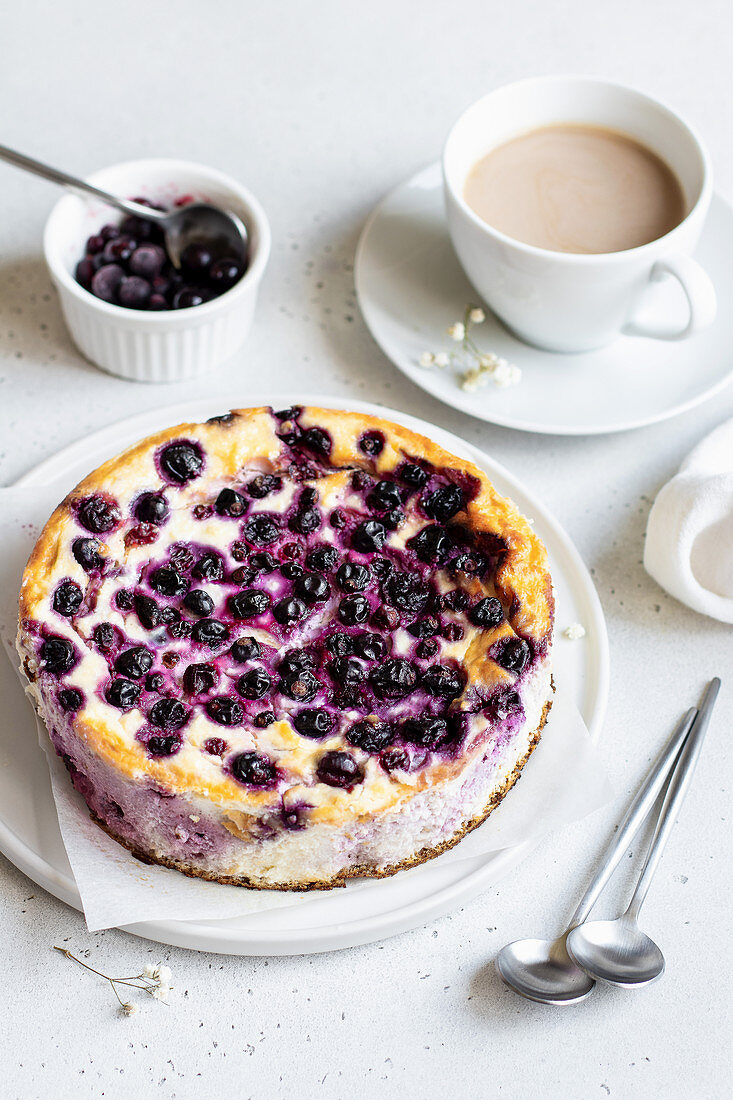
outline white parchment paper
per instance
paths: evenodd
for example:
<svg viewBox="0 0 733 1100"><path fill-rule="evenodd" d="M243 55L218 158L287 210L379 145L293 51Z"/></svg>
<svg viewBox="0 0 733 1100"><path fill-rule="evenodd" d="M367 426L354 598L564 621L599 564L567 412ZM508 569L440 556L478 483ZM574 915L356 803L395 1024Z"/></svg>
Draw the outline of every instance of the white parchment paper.
<svg viewBox="0 0 733 1100"><path fill-rule="evenodd" d="M72 788L66 769L56 755L44 728L38 728L39 742L47 755L59 826L90 931L143 921L170 919L223 919L286 906L305 905L322 894L251 890L196 880L169 869L141 864L90 820L83 800ZM538 839L563 824L578 820L607 803L613 794L601 761L581 717L568 692L559 683L552 709L541 740L516 786L485 823L439 859L453 861L492 852ZM0 556L0 635L14 667L19 667L14 646L17 612L17 595L25 563L40 530L64 492L59 487L49 486L43 488L15 487L0 490L0 534L3 552ZM29 731L33 731L35 715L29 703ZM356 880L345 888L358 891L363 886Z"/></svg>

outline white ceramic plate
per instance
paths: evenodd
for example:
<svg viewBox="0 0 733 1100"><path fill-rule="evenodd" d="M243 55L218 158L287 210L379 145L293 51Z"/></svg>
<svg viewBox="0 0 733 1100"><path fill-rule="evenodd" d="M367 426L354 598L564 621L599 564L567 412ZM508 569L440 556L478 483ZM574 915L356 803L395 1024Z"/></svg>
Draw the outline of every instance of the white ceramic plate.
<svg viewBox="0 0 733 1100"><path fill-rule="evenodd" d="M324 951L371 942L419 926L476 896L524 857L531 846L527 844L491 855L444 863L439 859L358 890L358 901L348 886L307 904L221 921L158 921L125 926L130 933L176 946L241 955L275 955ZM586 626L587 638L571 643L560 638L555 655L555 676L577 705L594 739L599 735L606 704L609 671L607 634L601 607L589 575L571 541L545 509L504 468L457 437L410 416L356 400L348 407L390 418L431 437L455 453L470 458L486 471L499 490L510 495L522 511L535 519L537 531L548 547L556 592L558 628L578 620ZM61 839L44 754L38 745L34 718L14 670L5 659L0 660L0 697L4 701L0 730L0 810L0 850L35 882L73 907L82 908ZM62 477L68 490L93 468L124 447L158 429L182 421L203 419L232 408L263 403L284 407L297 402L343 408L344 400L289 395L267 396L238 395L177 405L124 420L63 450L28 473L19 484L38 485Z"/></svg>
<svg viewBox="0 0 733 1100"><path fill-rule="evenodd" d="M482 350L495 352L521 368L524 377L518 386L501 390L491 383L474 394L463 392L452 369L422 369L417 362L422 351L450 351L456 348L445 332L448 325L462 318L466 304L479 302L452 249L445 219L440 164L424 169L390 193L373 212L364 229L356 252L355 275L358 302L371 333L386 355L413 382L443 402L482 420L521 430L568 435L608 433L650 424L681 413L714 396L733 379L733 314L726 305L733 292L733 209L719 196L715 196L696 255L715 283L719 305L718 318L710 328L690 340L676 342L624 336L605 349L584 354L557 354L538 350L520 342L491 315L473 331ZM649 320L685 318L687 309L680 287L671 278L648 292L644 314Z"/></svg>

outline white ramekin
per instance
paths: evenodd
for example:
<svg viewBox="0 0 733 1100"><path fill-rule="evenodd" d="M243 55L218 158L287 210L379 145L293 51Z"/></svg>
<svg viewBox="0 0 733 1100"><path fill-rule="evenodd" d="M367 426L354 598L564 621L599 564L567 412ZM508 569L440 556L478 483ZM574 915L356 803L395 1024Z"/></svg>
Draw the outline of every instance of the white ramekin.
<svg viewBox="0 0 733 1100"><path fill-rule="evenodd" d="M86 238L106 223L119 221L121 215L99 202L69 194L56 203L45 226L44 253L51 276L59 292L62 309L70 334L82 354L102 369L126 379L147 382L175 382L207 374L241 348L252 322L259 286L269 257L271 238L267 216L252 194L232 178L202 165L171 159L149 159L127 162L100 170L89 177L89 181L127 198L141 196L168 206L187 195L231 209L242 218L249 232L249 267L240 281L223 295L201 306L175 311L145 312L106 303L81 287L74 278L75 266L83 256Z"/></svg>

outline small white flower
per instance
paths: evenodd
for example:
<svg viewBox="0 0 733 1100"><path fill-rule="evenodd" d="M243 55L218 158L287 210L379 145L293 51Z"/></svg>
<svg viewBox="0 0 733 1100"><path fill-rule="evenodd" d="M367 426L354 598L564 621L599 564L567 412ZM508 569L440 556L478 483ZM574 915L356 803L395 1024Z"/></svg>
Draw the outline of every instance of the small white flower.
<svg viewBox="0 0 733 1100"><path fill-rule="evenodd" d="M564 631L564 636L571 640L577 640L583 638L586 634L585 628L579 623L575 623L568 626Z"/></svg>
<svg viewBox="0 0 733 1100"><path fill-rule="evenodd" d="M480 308L477 307L470 310L469 315L469 320L475 324L482 324L485 320L485 312Z"/></svg>
<svg viewBox="0 0 733 1100"><path fill-rule="evenodd" d="M170 987L161 985L154 988L150 991L153 998L158 1000L165 1001L170 991Z"/></svg>
<svg viewBox="0 0 733 1100"><path fill-rule="evenodd" d="M521 381L521 370L515 366L502 361L495 368L492 375L494 383L500 388L504 388L516 385Z"/></svg>
<svg viewBox="0 0 733 1100"><path fill-rule="evenodd" d="M487 377L485 373L475 367L466 371L461 382L461 387L464 392L473 393L487 384Z"/></svg>
<svg viewBox="0 0 733 1100"><path fill-rule="evenodd" d="M132 1002L126 1002L121 1005L121 1010L123 1014L127 1017L135 1015L138 1011L138 1005Z"/></svg>
<svg viewBox="0 0 733 1100"><path fill-rule="evenodd" d="M435 356L431 352L425 351L420 356L418 361L420 366L424 368L428 368L432 366L435 360Z"/></svg>
<svg viewBox="0 0 733 1100"><path fill-rule="evenodd" d="M155 965L148 963L144 968L143 972L143 976L150 979L154 979L156 975L158 969Z"/></svg>
<svg viewBox="0 0 733 1100"><path fill-rule="evenodd" d="M157 969L157 980L162 985L169 985L172 978L172 970L167 966L163 965L159 965Z"/></svg>
<svg viewBox="0 0 733 1100"><path fill-rule="evenodd" d="M465 325L461 322L455 322L447 328L447 333L454 341L459 342L463 340L465 336Z"/></svg>
<svg viewBox="0 0 733 1100"><path fill-rule="evenodd" d="M450 357L446 352L442 352L435 355L434 360L435 365L440 368L444 368L450 365Z"/></svg>

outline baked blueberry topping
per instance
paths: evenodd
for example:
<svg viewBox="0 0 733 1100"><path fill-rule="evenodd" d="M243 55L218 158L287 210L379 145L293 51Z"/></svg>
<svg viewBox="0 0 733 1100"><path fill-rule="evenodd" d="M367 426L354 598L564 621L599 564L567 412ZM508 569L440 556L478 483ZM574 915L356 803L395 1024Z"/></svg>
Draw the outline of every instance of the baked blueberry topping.
<svg viewBox="0 0 733 1100"><path fill-rule="evenodd" d="M321 523L321 515L317 508L308 507L310 508L299 509L292 515L289 521L289 527L294 532L306 535L311 533L317 529Z"/></svg>
<svg viewBox="0 0 733 1100"><path fill-rule="evenodd" d="M372 716L354 724L345 734L346 740L351 744L369 753L377 753L392 743L394 736L391 725Z"/></svg>
<svg viewBox="0 0 733 1100"><path fill-rule="evenodd" d="M192 590L184 598L183 603L187 610L193 614L201 617L210 616L214 608L214 601L210 595L202 590Z"/></svg>
<svg viewBox="0 0 733 1100"><path fill-rule="evenodd" d="M73 616L79 609L83 600L83 594L81 588L75 583L71 581L67 581L61 583L55 590L53 598L53 608L58 614L69 617Z"/></svg>
<svg viewBox="0 0 733 1100"><path fill-rule="evenodd" d="M190 664L185 670L182 681L185 692L190 695L197 695L210 692L216 685L218 678L216 669L212 664Z"/></svg>
<svg viewBox="0 0 733 1100"><path fill-rule="evenodd" d="M104 559L99 553L101 546L97 539L85 537L81 537L74 540L72 547L72 553L76 561L87 573L96 570L101 570L104 564Z"/></svg>
<svg viewBox="0 0 733 1100"><path fill-rule="evenodd" d="M234 618L241 620L251 619L264 613L269 607L271 603L271 596L267 592L257 589L247 589L228 598L227 605Z"/></svg>
<svg viewBox="0 0 733 1100"><path fill-rule="evenodd" d="M225 488L220 491L215 503L215 510L220 516L237 517L242 516L247 509L248 504L243 496L231 488Z"/></svg>
<svg viewBox="0 0 733 1100"><path fill-rule="evenodd" d="M79 690L74 688L67 688L60 691L58 696L59 702L63 710L67 712L77 712L82 706L84 699L83 693Z"/></svg>
<svg viewBox="0 0 733 1100"><path fill-rule="evenodd" d="M152 667L154 658L152 653L144 646L134 646L121 652L116 659L114 664L115 670L130 679L141 679Z"/></svg>
<svg viewBox="0 0 733 1100"><path fill-rule="evenodd" d="M397 699L402 698L410 693L415 689L417 682L417 672L411 662L404 658L389 658L384 664L375 667L370 674L370 681L375 692L381 699Z"/></svg>
<svg viewBox="0 0 733 1100"><path fill-rule="evenodd" d="M148 719L153 726L166 730L176 730L181 728L187 721L189 717L189 710L177 699L163 698L155 702L148 713Z"/></svg>
<svg viewBox="0 0 733 1100"><path fill-rule="evenodd" d="M234 642L230 649L230 654L233 660L238 663L244 663L257 658L261 655L261 647L257 640L253 637L243 637Z"/></svg>
<svg viewBox="0 0 733 1100"><path fill-rule="evenodd" d="M312 427L305 430L300 437L298 441L300 445L317 454L324 456L330 454L332 446L332 441L328 432L323 429L316 427Z"/></svg>
<svg viewBox="0 0 733 1100"><path fill-rule="evenodd" d="M116 678L110 683L105 692L105 698L110 705L118 709L125 710L129 709L135 705L140 695L141 689L139 685L129 680L121 678Z"/></svg>
<svg viewBox="0 0 733 1100"><path fill-rule="evenodd" d="M274 605L273 610L273 616L278 623L283 626L289 626L300 621L307 616L308 612L307 606L301 599L294 597L286 597Z"/></svg>
<svg viewBox="0 0 733 1100"><path fill-rule="evenodd" d="M332 571L337 565L339 558L338 552L335 548L326 546L316 548L309 553L306 559L306 565L309 569L319 573L327 573Z"/></svg>
<svg viewBox="0 0 733 1100"><path fill-rule="evenodd" d="M221 757L228 750L228 743L222 738L215 737L207 739L203 745L203 749L207 754Z"/></svg>
<svg viewBox="0 0 733 1100"><path fill-rule="evenodd" d="M129 611L135 606L135 598L133 593L128 590L122 589L115 594L114 601L116 607L122 611Z"/></svg>
<svg viewBox="0 0 733 1100"><path fill-rule="evenodd" d="M362 665L355 657L344 656L342 657L336 657L328 664L328 670L333 680L337 683L342 685L347 684L360 683L365 679L366 675L365 669Z"/></svg>
<svg viewBox="0 0 733 1100"><path fill-rule="evenodd" d="M326 600L330 594L331 590L330 586L323 576L313 572L307 573L297 579L295 586L295 592L299 596L308 604L315 604L320 603Z"/></svg>
<svg viewBox="0 0 733 1100"><path fill-rule="evenodd" d="M457 668L446 665L437 664L430 667L422 674L421 683L424 689L430 694L439 698L452 699L461 694L466 679Z"/></svg>
<svg viewBox="0 0 733 1100"><path fill-rule="evenodd" d="M176 569L172 566L163 566L156 569L150 576L150 585L153 590L164 596L172 598L181 595L186 592L189 586L187 579Z"/></svg>
<svg viewBox="0 0 733 1100"><path fill-rule="evenodd" d="M369 617L371 610L369 602L364 596L357 594L345 596L340 602L338 608L338 616L341 622L347 626L352 626L364 623Z"/></svg>
<svg viewBox="0 0 733 1100"><path fill-rule="evenodd" d="M388 603L402 612L417 615L422 611L428 601L429 590L426 584L415 573L393 572L383 583L383 587Z"/></svg>
<svg viewBox="0 0 733 1100"><path fill-rule="evenodd" d="M290 650L281 660L279 666L279 671L282 676L288 676L298 673L304 669L314 668L317 664L316 657L311 653L305 650Z"/></svg>
<svg viewBox="0 0 733 1100"><path fill-rule="evenodd" d="M109 532L117 525L120 519L119 509L115 503L100 495L86 498L79 503L77 515L79 522L88 530L96 534Z"/></svg>
<svg viewBox="0 0 733 1100"><path fill-rule="evenodd" d="M241 675L237 682L237 690L242 697L251 700L258 700L267 694L270 690L272 686L271 678L265 670L261 668L254 668Z"/></svg>
<svg viewBox="0 0 733 1100"><path fill-rule="evenodd" d="M249 518L244 524L243 531L244 537L251 543L257 546L269 545L278 539L280 532L280 526L278 520L273 516L263 513L257 513Z"/></svg>
<svg viewBox="0 0 733 1100"><path fill-rule="evenodd" d="M375 556L370 563L371 570L378 579L383 580L394 571L394 566L390 560L382 556Z"/></svg>
<svg viewBox="0 0 733 1100"><path fill-rule="evenodd" d="M74 647L70 641L60 637L53 636L44 640L41 646L40 655L44 671L54 674L59 675L71 669L75 662L76 656Z"/></svg>
<svg viewBox="0 0 733 1100"><path fill-rule="evenodd" d="M203 456L198 445L187 442L180 442L167 445L160 454L160 465L163 472L173 483L184 484L196 478L201 474L203 467Z"/></svg>
<svg viewBox="0 0 733 1100"><path fill-rule="evenodd" d="M278 686L281 693L293 699L303 702L310 702L322 686L321 682L309 669L305 668L289 673L284 673L281 668L281 678Z"/></svg>
<svg viewBox="0 0 733 1100"><path fill-rule="evenodd" d="M346 517L341 509L335 509L330 513L329 522L334 529L342 529L346 523Z"/></svg>
<svg viewBox="0 0 733 1100"><path fill-rule="evenodd" d="M429 659L436 655L439 649L439 644L435 639L429 638L421 641L416 648L415 652L417 657L421 659Z"/></svg>
<svg viewBox="0 0 733 1100"><path fill-rule="evenodd" d="M408 632L414 637L418 639L433 637L440 632L440 625L437 619L431 615L427 617L417 620L407 627Z"/></svg>
<svg viewBox="0 0 733 1100"><path fill-rule="evenodd" d="M205 708L207 714L214 722L226 726L231 726L242 722L244 715L242 708L237 700L229 696L219 696L208 701Z"/></svg>
<svg viewBox="0 0 733 1100"><path fill-rule="evenodd" d="M397 473L402 481L413 489L420 489L426 485L429 478L428 472L416 464L404 464Z"/></svg>
<svg viewBox="0 0 733 1100"><path fill-rule="evenodd" d="M332 731L336 719L324 708L305 708L293 717L293 724L296 730L303 736L315 739L324 737Z"/></svg>
<svg viewBox="0 0 733 1100"><path fill-rule="evenodd" d="M357 550L363 553L371 553L380 550L384 544L386 537L386 531L384 526L381 522L374 520L366 520L359 524L355 529L352 536L352 546Z"/></svg>
<svg viewBox="0 0 733 1100"><path fill-rule="evenodd" d="M354 471L351 476L351 487L356 491L362 491L372 486L373 484L373 480L368 473L364 470L359 469Z"/></svg>
<svg viewBox="0 0 733 1100"><path fill-rule="evenodd" d="M518 637L514 637L498 644L498 646L492 648L491 654L500 666L509 671L519 675L523 672L530 658L530 650L526 641Z"/></svg>
<svg viewBox="0 0 733 1100"><path fill-rule="evenodd" d="M382 522L385 528L389 531L396 531L405 520L405 513L400 509L392 509L382 516Z"/></svg>
<svg viewBox="0 0 733 1100"><path fill-rule="evenodd" d="M249 495L255 499L263 499L270 494L279 491L282 487L282 479L278 476L270 474L261 474L253 478L247 486L247 491Z"/></svg>
<svg viewBox="0 0 733 1100"><path fill-rule="evenodd" d="M162 622L160 608L152 597L140 594L134 596L134 605L136 613L142 625L147 629L153 629Z"/></svg>
<svg viewBox="0 0 733 1100"><path fill-rule="evenodd" d="M369 569L364 564L349 562L345 562L338 569L336 575L337 582L343 591L350 593L360 592L364 590L368 587L371 577Z"/></svg>
<svg viewBox="0 0 733 1100"><path fill-rule="evenodd" d="M275 714L271 711L262 711L255 715L252 721L254 726L261 729L266 728L275 722Z"/></svg>
<svg viewBox="0 0 733 1100"><path fill-rule="evenodd" d="M408 540L407 544L416 554L420 559L428 564L445 560L452 548L452 543L444 529L436 525L427 525L416 535Z"/></svg>
<svg viewBox="0 0 733 1100"><path fill-rule="evenodd" d="M201 556L192 569L192 575L197 579L201 580L218 581L222 580L225 574L225 568L223 559L220 555L213 552L208 552Z"/></svg>
<svg viewBox="0 0 733 1100"><path fill-rule="evenodd" d="M175 754L181 747L181 738L175 734L169 734L167 735L153 735L147 738L145 743L148 753L154 757L167 757Z"/></svg>
<svg viewBox="0 0 733 1100"><path fill-rule="evenodd" d="M238 781L246 785L256 787L266 787L272 785L277 777L277 772L274 764L264 755L254 752L243 752L234 758L231 764L231 772Z"/></svg>
<svg viewBox="0 0 733 1100"><path fill-rule="evenodd" d="M386 651L386 644L380 635L373 633L366 632L358 635L353 639L354 650L358 656L366 660L372 661L381 659L384 655Z"/></svg>
<svg viewBox="0 0 733 1100"><path fill-rule="evenodd" d="M460 553L450 564L450 568L451 572L461 572L467 575L475 575L480 576L484 574L488 568L489 562L485 555L477 551Z"/></svg>
<svg viewBox="0 0 733 1100"><path fill-rule="evenodd" d="M410 757L407 751L403 748L395 747L382 752L380 756L380 763L384 770L390 773L398 770L409 771L411 766Z"/></svg>
<svg viewBox="0 0 733 1100"><path fill-rule="evenodd" d="M194 641L213 649L217 648L225 643L229 640L229 630L225 625L216 619L208 618L204 618L195 623L191 630L191 635Z"/></svg>
<svg viewBox="0 0 733 1100"><path fill-rule="evenodd" d="M448 609L458 611L464 610L468 607L470 600L468 593L459 588L445 593L442 598L443 606Z"/></svg>
<svg viewBox="0 0 733 1100"><path fill-rule="evenodd" d="M165 676L161 673L150 673L145 680L145 689L150 692L157 692L161 690L165 683Z"/></svg>
<svg viewBox="0 0 733 1100"><path fill-rule="evenodd" d="M344 633L335 633L328 636L324 642L324 646L332 656L337 657L352 655L355 651L355 645L354 640L351 636Z"/></svg>
<svg viewBox="0 0 733 1100"><path fill-rule="evenodd" d="M287 421L296 420L301 414L303 410L302 406L295 405L278 411L273 411L273 416L280 421Z"/></svg>
<svg viewBox="0 0 733 1100"><path fill-rule="evenodd" d="M92 633L92 637L99 650L104 653L112 649L115 644L117 635L114 627L108 623L99 623L94 629Z"/></svg>
<svg viewBox="0 0 733 1100"><path fill-rule="evenodd" d="M504 689L496 694L490 701L487 710L494 721L502 721L513 714L523 711L523 707L521 699L518 693L512 689Z"/></svg>
<svg viewBox="0 0 733 1100"><path fill-rule="evenodd" d="M269 551L260 551L252 554L249 563L252 569L257 573L272 573L278 566L277 560Z"/></svg>
<svg viewBox="0 0 733 1100"><path fill-rule="evenodd" d="M376 483L367 497L367 503L370 508L377 511L387 511L394 508L400 508L402 504L402 495L399 488L393 481L383 480Z"/></svg>
<svg viewBox="0 0 733 1100"><path fill-rule="evenodd" d="M365 454L371 456L379 455L382 451L385 444L385 438L383 432L374 430L366 432L361 436L358 442L359 449Z"/></svg>
<svg viewBox="0 0 733 1100"><path fill-rule="evenodd" d="M387 631L394 631L401 623L400 613L395 608L388 605L382 605L375 611L371 621L373 625Z"/></svg>
<svg viewBox="0 0 733 1100"><path fill-rule="evenodd" d="M429 748L435 748L448 737L448 726L446 720L437 716L424 715L420 717L407 719L402 725L401 732L403 739L413 744Z"/></svg>
<svg viewBox="0 0 733 1100"><path fill-rule="evenodd" d="M162 494L150 493L144 493L137 500L134 507L134 516L142 522L155 525L162 525L168 517L170 509L166 499Z"/></svg>
<svg viewBox="0 0 733 1100"><path fill-rule="evenodd" d="M421 502L423 510L429 518L445 523L451 519L465 507L465 495L459 486L451 484L437 489L423 497Z"/></svg>
<svg viewBox="0 0 733 1100"><path fill-rule="evenodd" d="M468 613L469 620L475 625L483 629L490 629L495 627L502 623L504 617L502 605L496 597L486 597L475 604Z"/></svg>
<svg viewBox="0 0 733 1100"><path fill-rule="evenodd" d="M304 570L300 564L290 561L286 561L280 567L281 575L287 579L294 580L303 576Z"/></svg>
<svg viewBox="0 0 733 1100"><path fill-rule="evenodd" d="M172 546L169 555L170 563L177 569L182 572L188 571L194 565L194 556L192 550L184 543L177 543Z"/></svg>
<svg viewBox="0 0 733 1100"><path fill-rule="evenodd" d="M349 789L363 781L364 776L362 770L352 755L341 751L331 751L325 753L319 762L317 769L317 777L320 782L335 787Z"/></svg>

